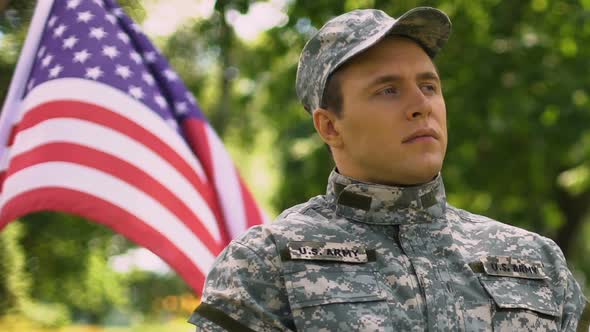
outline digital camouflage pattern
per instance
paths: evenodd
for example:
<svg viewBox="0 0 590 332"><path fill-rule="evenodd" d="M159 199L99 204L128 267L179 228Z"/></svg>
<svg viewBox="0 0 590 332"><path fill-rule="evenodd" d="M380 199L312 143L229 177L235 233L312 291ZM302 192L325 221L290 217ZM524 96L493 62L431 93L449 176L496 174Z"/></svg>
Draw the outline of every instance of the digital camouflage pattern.
<svg viewBox="0 0 590 332"><path fill-rule="evenodd" d="M311 112L319 107L327 79L332 72L346 61L373 45L389 34L401 35L409 37L420 43L429 56L433 58L446 42L449 36L451 28L451 23L447 15L437 9L426 7L418 7L407 12L396 20L380 10L372 9L355 10L336 17L326 23L306 44L301 54L298 67L296 82L296 93L307 111Z"/></svg>
<svg viewBox="0 0 590 332"><path fill-rule="evenodd" d="M343 176L334 171L330 177L326 195L318 196L305 203L284 211L273 223L254 227L239 239L232 242L219 257L207 278L201 305L188 320L205 331L233 330L276 331L567 331L574 331L583 325L581 318L586 303L579 286L568 269L561 251L553 241L536 234L458 209L447 204L441 175L428 184L411 187L395 187L363 183ZM314 243L327 242L349 248L366 248L367 253L374 250L374 257L363 263L309 259L291 259L282 253L293 243ZM482 263L515 263L530 266L541 263L545 279L530 278L523 272L513 276L488 274ZM213 313L200 308L216 308Z"/></svg>

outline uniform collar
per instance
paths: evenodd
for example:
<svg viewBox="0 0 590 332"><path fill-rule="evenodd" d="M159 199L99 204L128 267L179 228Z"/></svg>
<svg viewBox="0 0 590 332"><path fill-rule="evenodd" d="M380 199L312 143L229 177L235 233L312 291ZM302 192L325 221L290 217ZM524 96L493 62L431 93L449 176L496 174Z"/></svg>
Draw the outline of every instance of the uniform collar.
<svg viewBox="0 0 590 332"><path fill-rule="evenodd" d="M433 222L444 215L446 204L446 198L442 177L439 173L436 178L429 182L421 185L404 187L382 185L362 182L340 174L334 169L329 178L327 189L326 199L335 206L337 215L360 222L372 224L399 224L426 223Z"/></svg>

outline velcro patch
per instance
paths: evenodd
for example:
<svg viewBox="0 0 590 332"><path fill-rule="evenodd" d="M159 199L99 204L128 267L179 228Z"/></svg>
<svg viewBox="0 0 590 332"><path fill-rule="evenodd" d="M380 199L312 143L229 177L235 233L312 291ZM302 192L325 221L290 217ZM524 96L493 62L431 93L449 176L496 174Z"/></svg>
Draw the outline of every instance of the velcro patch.
<svg viewBox="0 0 590 332"><path fill-rule="evenodd" d="M486 274L494 276L501 276L531 279L546 279L547 277L543 269L543 263L536 261L531 261L505 256L489 256L485 257L481 257L480 260Z"/></svg>
<svg viewBox="0 0 590 332"><path fill-rule="evenodd" d="M324 242L300 241L292 241L287 244L288 255L291 260L319 260L334 261L352 263L365 263L369 261L369 256L365 247L355 244L346 243Z"/></svg>

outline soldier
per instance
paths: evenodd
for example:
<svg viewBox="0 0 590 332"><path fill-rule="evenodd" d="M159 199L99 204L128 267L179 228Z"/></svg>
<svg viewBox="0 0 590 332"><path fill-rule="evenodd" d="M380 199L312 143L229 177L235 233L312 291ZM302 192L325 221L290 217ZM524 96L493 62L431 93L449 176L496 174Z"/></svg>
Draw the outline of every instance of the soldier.
<svg viewBox="0 0 590 332"><path fill-rule="evenodd" d="M284 211L273 223L253 228L222 251L207 279L201 303L189 320L203 331L573 331L589 331L590 309L558 246L548 238L453 207L447 203L440 173L447 145L446 113L439 75L432 60L448 39L451 28L449 18L437 9L421 7L410 10L397 20L378 10L371 9L348 12L329 21L306 44L299 61L296 83L297 94L307 111L311 113L316 130L330 149L336 165L328 180L327 193Z"/></svg>

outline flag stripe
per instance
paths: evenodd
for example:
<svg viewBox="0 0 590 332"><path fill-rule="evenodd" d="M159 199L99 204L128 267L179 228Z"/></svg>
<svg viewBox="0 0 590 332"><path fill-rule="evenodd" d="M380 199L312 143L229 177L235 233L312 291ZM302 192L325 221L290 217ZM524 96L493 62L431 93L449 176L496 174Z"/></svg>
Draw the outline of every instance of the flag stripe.
<svg viewBox="0 0 590 332"><path fill-rule="evenodd" d="M9 157L12 149L10 148L12 147L5 147L4 152L5 150L4 156L3 154L0 158L0 171L3 171L8 167L9 163Z"/></svg>
<svg viewBox="0 0 590 332"><path fill-rule="evenodd" d="M21 119L28 112L40 104L57 100L66 100L77 101L97 105L130 120L143 128L159 140L172 148L198 175L203 183L207 178L202 167L179 134L169 127L160 117L140 102L133 99L116 89L101 83L75 78L64 78L46 82L36 87L25 97ZM84 95L73 95L71 91L84 91ZM22 120L18 117L17 121Z"/></svg>
<svg viewBox="0 0 590 332"><path fill-rule="evenodd" d="M6 145L8 147L10 147L14 142L15 136L17 131L17 127L14 125L13 125L10 130L10 131Z"/></svg>
<svg viewBox="0 0 590 332"><path fill-rule="evenodd" d="M181 201L165 186L141 169L130 163L97 150L81 145L60 142L41 145L27 152L14 157L8 172L8 176L25 168L48 162L66 162L94 168L126 182L149 195L174 214L201 239L204 245L213 253L217 254L222 247L218 239L214 239L204 227L199 219L190 208Z"/></svg>
<svg viewBox="0 0 590 332"><path fill-rule="evenodd" d="M159 154L181 173L185 176L188 181L196 188L207 202L210 206L215 200L214 193L211 188L202 182L200 177L196 174L189 164L173 149L159 138L147 131L143 127L123 116L101 106L78 101L72 101L66 100L62 101L47 102L36 106L25 114L25 118L21 120L19 127L20 131L24 130L41 122L50 118L75 118L88 121L111 128L120 132L141 143L154 152Z"/></svg>
<svg viewBox="0 0 590 332"><path fill-rule="evenodd" d="M52 142L67 142L87 146L112 155L141 169L146 165L149 165L149 172L172 191L181 200L188 206L191 206L200 213L203 224L216 240L220 240L216 219L202 198L189 182L159 155L125 135L106 127L78 119L58 118L43 121L34 126L19 132L16 139L18 144L13 147L12 155L16 156L40 145ZM133 155L129 155L128 151L134 151ZM100 142L95 138L100 137Z"/></svg>
<svg viewBox="0 0 590 332"><path fill-rule="evenodd" d="M22 131L52 118L68 118L84 120L100 125L99 129L104 129L107 135L111 132L108 128L114 129L126 136L118 136L118 140L126 141L134 147L136 142L143 144L145 148L140 150L149 154L152 158L144 159L136 152L132 155L127 154L126 145L108 144L102 136L93 136L77 127L76 123L72 124L72 128L64 128L64 132L55 133L62 136L54 138L69 141L75 139L74 132L82 132L85 141L77 141L81 144L89 144L100 150L110 151L124 159L150 169L156 165L162 165L164 174L158 174L157 178L178 172L173 190L178 191L185 189L180 195L188 206L193 206L200 211L211 232L217 239L221 239L218 226L215 221L217 212L210 209L216 199L210 186L204 185L192 169L175 151L138 125L119 115L101 107L76 101L62 101L58 102L50 102L36 106L33 110L28 111L21 123L20 130ZM21 144L21 150L29 148L30 143L27 138ZM37 140L42 142L47 136L40 129ZM159 163L152 165L147 162L153 158ZM194 192L189 186L196 188L201 196ZM95 137L101 137L101 142L97 141Z"/></svg>
<svg viewBox="0 0 590 332"><path fill-rule="evenodd" d="M205 122L193 119L186 119L183 124L183 128L189 138L189 142L193 143L192 147L200 157L200 159L207 177L214 180L215 168L214 170L212 151L210 150L209 137L205 134L207 125ZM220 229L222 239L224 239L226 243L232 238L228 230L224 221L228 220L222 208L221 204L216 204L216 207L219 212L218 224ZM217 195L217 191L214 195L215 195L216 202L220 202Z"/></svg>
<svg viewBox="0 0 590 332"><path fill-rule="evenodd" d="M223 213L226 221L232 221L226 223L231 239L237 237L247 228L246 215L241 194L237 171L218 136L207 123L204 127L206 135L208 139L213 158L213 166L215 170L213 174L213 180L218 191L218 198L220 201Z"/></svg>
<svg viewBox="0 0 590 332"><path fill-rule="evenodd" d="M166 237L181 251L202 271L206 271L214 260L214 256L190 230L184 224L157 201L120 179L113 177L98 170L84 166L63 162L49 162L41 164L37 164L23 169L9 176L4 183L5 191L0 202L1 209L14 197L22 193L40 188L55 187L79 191L96 197L118 206L124 210L142 220L150 227L157 230ZM48 177L46 174L61 175ZM79 204L85 204L81 200Z"/></svg>
<svg viewBox="0 0 590 332"><path fill-rule="evenodd" d="M46 187L25 192L16 196L5 205L0 214L0 218L5 224L0 223L0 227L4 226L7 222L25 214L47 210L60 211L84 216L109 227L133 241L155 252L175 270L198 294L201 290L204 282L204 276L188 255L179 250L167 237L148 225L142 220L117 205L86 193L70 189ZM191 256L201 256L196 252L191 252Z"/></svg>

